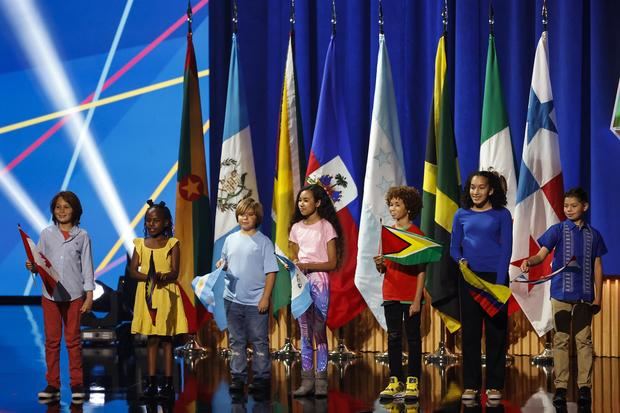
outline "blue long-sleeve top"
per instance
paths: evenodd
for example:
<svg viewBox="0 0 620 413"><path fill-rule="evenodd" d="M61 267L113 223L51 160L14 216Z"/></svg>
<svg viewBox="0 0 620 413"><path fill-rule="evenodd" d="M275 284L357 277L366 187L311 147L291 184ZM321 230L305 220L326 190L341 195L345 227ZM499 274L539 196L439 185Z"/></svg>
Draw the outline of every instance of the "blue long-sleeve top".
<svg viewBox="0 0 620 413"><path fill-rule="evenodd" d="M457 262L463 258L467 259L470 268L475 272L497 272L496 284L507 285L509 268L512 249L512 218L510 212L505 208L476 211L461 208L457 210L453 222L450 250L451 257Z"/></svg>

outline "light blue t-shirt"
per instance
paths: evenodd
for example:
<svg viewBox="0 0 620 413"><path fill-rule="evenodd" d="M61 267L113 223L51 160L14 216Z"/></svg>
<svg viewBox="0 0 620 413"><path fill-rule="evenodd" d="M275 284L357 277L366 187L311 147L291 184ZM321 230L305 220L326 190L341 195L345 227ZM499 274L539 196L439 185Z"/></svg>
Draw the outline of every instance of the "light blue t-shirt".
<svg viewBox="0 0 620 413"><path fill-rule="evenodd" d="M237 231L226 238L223 245L221 258L227 262L227 273L225 283L224 299L244 305L258 305L265 287L266 274L279 271L272 241L259 231L250 236Z"/></svg>

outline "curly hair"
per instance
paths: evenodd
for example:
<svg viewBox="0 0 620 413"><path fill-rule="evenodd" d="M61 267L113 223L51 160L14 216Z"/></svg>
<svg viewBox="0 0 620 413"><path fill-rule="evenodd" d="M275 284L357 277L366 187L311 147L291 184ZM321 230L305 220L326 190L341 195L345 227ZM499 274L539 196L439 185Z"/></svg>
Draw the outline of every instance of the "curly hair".
<svg viewBox="0 0 620 413"><path fill-rule="evenodd" d="M565 193L563 197L564 199L569 197L578 199L582 204L589 203L588 194L583 188L579 187L575 187L570 189Z"/></svg>
<svg viewBox="0 0 620 413"><path fill-rule="evenodd" d="M305 191L311 192L315 201L320 201L320 204L317 209L317 212L320 217L328 221L333 227L337 235L336 241L337 259L337 267L339 267L341 263L344 250L344 242L342 229L338 219L336 210L331 199L325 189L321 186L317 184L311 184L302 188L297 195L295 206L296 206L289 228L289 232L293 225L305 218L301 213L298 206L301 194Z"/></svg>
<svg viewBox="0 0 620 413"><path fill-rule="evenodd" d="M506 191L505 187L502 183L503 176L494 171L481 170L474 172L469 176L463 189L461 200L461 206L466 209L470 209L475 205L470 195L470 188L472 180L474 177L478 176L486 178L489 185L493 192L488 196L493 209L499 209L506 206L507 202Z"/></svg>
<svg viewBox="0 0 620 413"><path fill-rule="evenodd" d="M389 188L385 196L385 200L388 208L391 200L397 198L403 201L407 210L409 220L414 220L419 214L423 206L422 199L419 192L416 188L408 186L395 186Z"/></svg>
<svg viewBox="0 0 620 413"><path fill-rule="evenodd" d="M76 194L71 191L60 191L53 197L50 203L50 211L52 215L52 220L57 226L58 222L54 214L54 212L58 199L61 198L71 206L72 212L71 223L75 226L79 225L81 216L83 212L82 206L80 201Z"/></svg>
<svg viewBox="0 0 620 413"><path fill-rule="evenodd" d="M155 210L159 211L163 214L163 218L168 221L168 226L163 230L163 235L169 238L173 236L173 222L170 209L166 205L165 201L160 201L157 205L150 199L146 202L149 206L145 214L144 221L144 236L147 237L148 233L146 221L148 215L151 210Z"/></svg>

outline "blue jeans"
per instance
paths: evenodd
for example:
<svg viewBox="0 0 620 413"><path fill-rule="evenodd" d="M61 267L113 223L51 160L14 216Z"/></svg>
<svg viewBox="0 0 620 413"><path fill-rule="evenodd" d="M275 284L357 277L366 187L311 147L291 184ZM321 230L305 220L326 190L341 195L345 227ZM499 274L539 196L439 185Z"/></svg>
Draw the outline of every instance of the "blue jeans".
<svg viewBox="0 0 620 413"><path fill-rule="evenodd" d="M224 299L229 335L230 348L232 353L230 363L231 375L233 379L239 379L245 382L247 378L247 362L246 349L249 342L252 346L253 352L252 361L253 379L269 379L271 376L271 366L269 349L268 328L268 322L269 312L259 313L258 309L256 305L243 305Z"/></svg>

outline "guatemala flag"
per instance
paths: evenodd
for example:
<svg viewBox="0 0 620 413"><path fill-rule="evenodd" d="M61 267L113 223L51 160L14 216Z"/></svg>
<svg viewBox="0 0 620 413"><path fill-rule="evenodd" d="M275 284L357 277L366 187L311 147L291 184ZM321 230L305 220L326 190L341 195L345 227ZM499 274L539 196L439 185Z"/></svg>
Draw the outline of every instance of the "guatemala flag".
<svg viewBox="0 0 620 413"><path fill-rule="evenodd" d="M235 214L235 210L238 202L247 197L251 197L258 201L258 195L249 122L245 95L238 58L237 34L233 34L226 108L221 155L214 234L213 267L220 258L225 237L239 228Z"/></svg>
<svg viewBox="0 0 620 413"><path fill-rule="evenodd" d="M291 261L283 255L276 254L276 257L288 272L290 277L291 289L291 313L294 318L297 319L312 305L312 300L310 292L310 285L307 276Z"/></svg>
<svg viewBox="0 0 620 413"><path fill-rule="evenodd" d="M356 173L351 154L352 148L349 138L344 108L340 99L342 95L337 87L335 53L335 35L332 35L326 56L313 139L306 173L308 182L318 183L324 187L332 199L343 231L344 245L343 261L339 269L330 273L330 292L327 325L333 330L346 324L361 312L365 306L364 301L354 283L357 249L358 228L360 208L358 196Z"/></svg>
<svg viewBox="0 0 620 413"><path fill-rule="evenodd" d="M554 104L549 74L548 61L547 32L543 32L537 46L534 64L528 108L527 120L517 192L513 229L513 250L510 269L511 281L521 274L520 267L523 260L537 253L540 249L537 240L550 226L564 220L563 205L563 182L560 158L558 135L556 126ZM536 332L540 336L551 330L553 326L550 296L550 283L535 284L513 283L511 287L514 296ZM553 254L549 254L543 263L531 269L529 273L529 279L539 278L549 273Z"/></svg>

